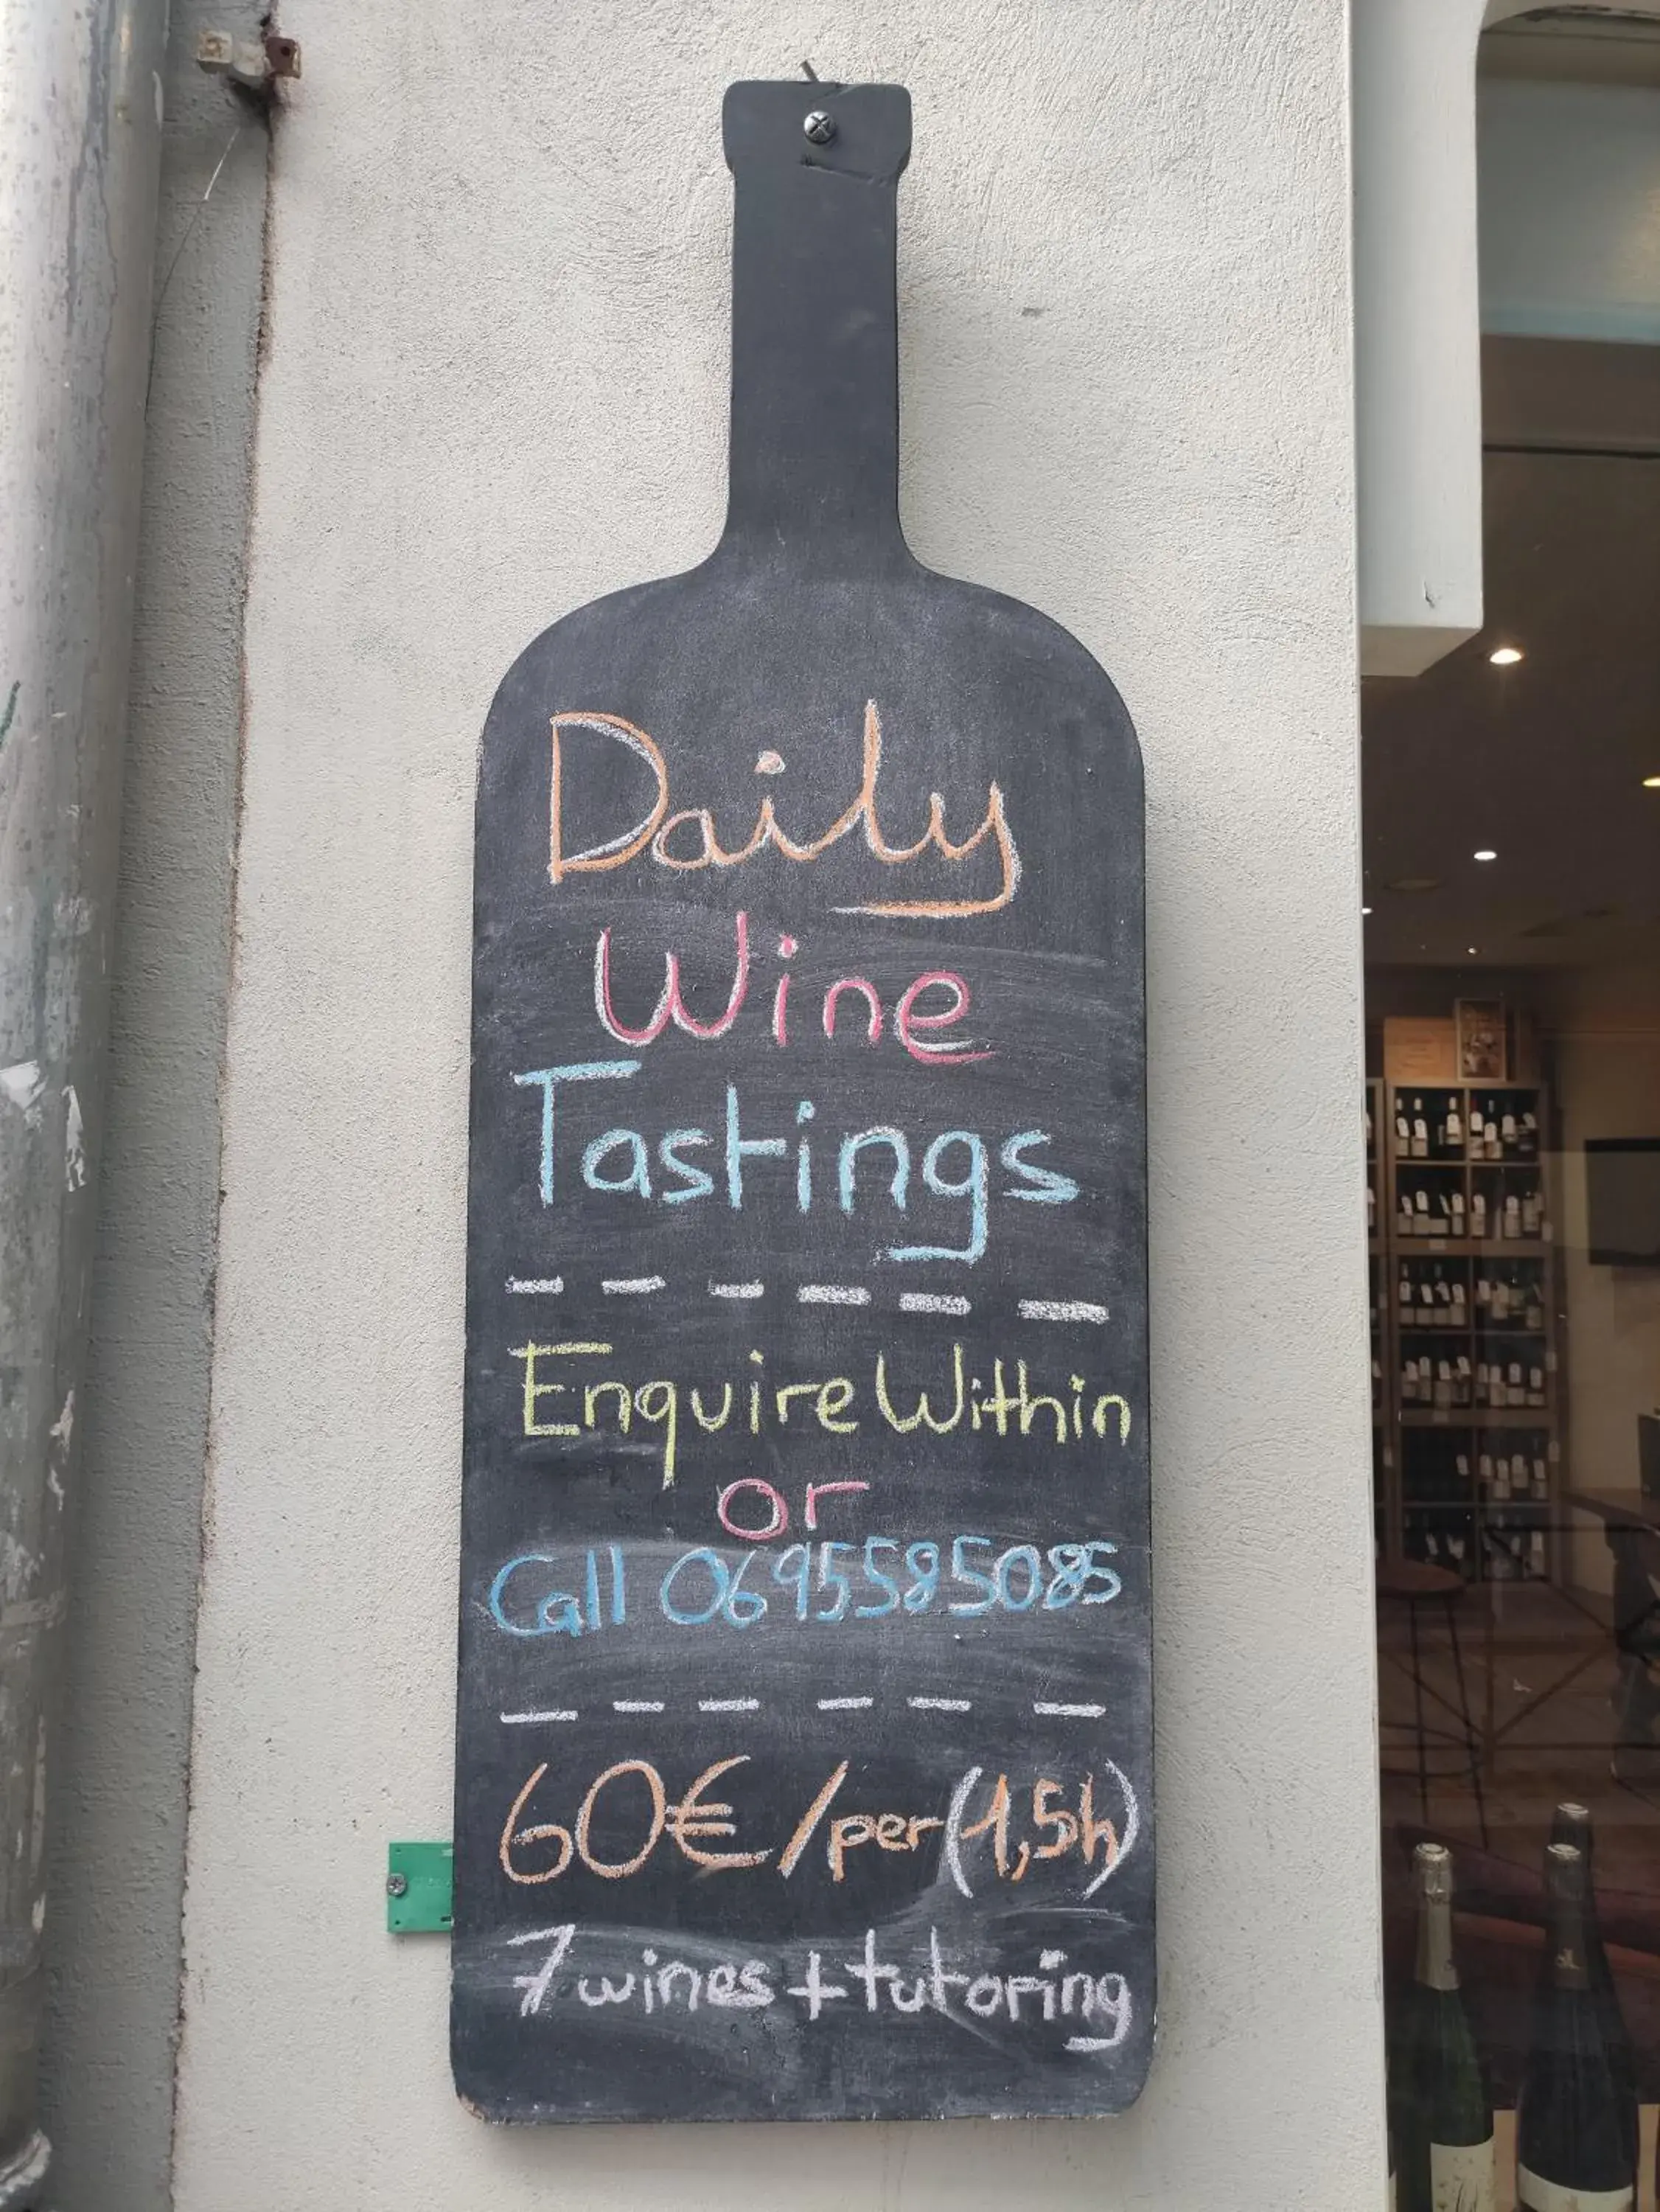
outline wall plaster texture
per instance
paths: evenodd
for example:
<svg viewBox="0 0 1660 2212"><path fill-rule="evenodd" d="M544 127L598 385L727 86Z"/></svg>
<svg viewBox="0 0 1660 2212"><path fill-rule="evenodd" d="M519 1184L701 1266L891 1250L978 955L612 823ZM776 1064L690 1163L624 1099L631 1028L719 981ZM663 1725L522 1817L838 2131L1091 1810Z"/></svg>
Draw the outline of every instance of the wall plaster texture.
<svg viewBox="0 0 1660 2212"><path fill-rule="evenodd" d="M286 2212L312 2197L358 2212L615 2212L1043 2203L1109 2212L1344 2212L1383 2200L1366 1281L1358 1100L1361 1064L1346 8L1337 0L930 4L648 0L629 6L286 0L306 70L278 138L247 628L248 728L225 1124L225 1187L192 1790L176 2188L179 2212ZM477 732L497 678L533 633L581 601L700 556L723 508L729 190L717 118L729 78L795 73L803 55L825 76L899 78L915 94L918 150L901 195L905 516L922 557L1036 603L1080 634L1120 683L1146 746L1150 813L1151 1104L1163 2045L1141 2106L1111 2124L489 2132L455 2103L446 2071L445 1947L382 1932L385 1840L448 1832L459 1437L472 775Z"/></svg>

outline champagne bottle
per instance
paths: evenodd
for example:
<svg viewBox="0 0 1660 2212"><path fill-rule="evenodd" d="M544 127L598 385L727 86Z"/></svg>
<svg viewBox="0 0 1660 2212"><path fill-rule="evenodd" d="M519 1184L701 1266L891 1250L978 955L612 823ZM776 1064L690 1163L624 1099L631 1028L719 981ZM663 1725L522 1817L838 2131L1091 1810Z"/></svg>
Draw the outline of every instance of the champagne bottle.
<svg viewBox="0 0 1660 2212"><path fill-rule="evenodd" d="M1518 2212L1634 2212L1637 2115L1631 2091L1609 2047L1603 2007L1591 1984L1587 1959L1588 1893L1585 1858L1575 1844L1551 1843L1545 1853L1548 1914L1546 1959L1536 2008L1534 2034L1518 2099Z"/></svg>
<svg viewBox="0 0 1660 2212"><path fill-rule="evenodd" d="M1461 1994L1451 1938L1452 1861L1445 1846L1426 1843L1416 1847L1413 1863L1419 1913L1416 1965L1390 2069L1391 2113L1397 2159L1397 2197L1400 2212L1491 2212L1494 2201L1493 2118L1477 2050Z"/></svg>
<svg viewBox="0 0 1660 2212"><path fill-rule="evenodd" d="M1615 1984L1601 1933L1596 1899L1593 1821L1588 1808L1569 1800L1556 1806L1551 1832L1551 1842L1573 1845L1580 1850L1584 1868L1585 1968L1601 2010L1608 2050L1634 2118L1637 2112L1635 2057L1618 2000ZM1543 1462L1536 1462L1536 1480L1543 1475Z"/></svg>

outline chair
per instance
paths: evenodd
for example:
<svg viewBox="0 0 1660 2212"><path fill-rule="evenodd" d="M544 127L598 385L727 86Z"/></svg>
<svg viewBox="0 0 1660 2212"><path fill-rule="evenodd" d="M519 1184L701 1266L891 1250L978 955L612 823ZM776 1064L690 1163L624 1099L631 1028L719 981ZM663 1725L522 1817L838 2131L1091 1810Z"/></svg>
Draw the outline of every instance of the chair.
<svg viewBox="0 0 1660 2212"><path fill-rule="evenodd" d="M1457 1613L1467 1586L1460 1574L1423 1561L1391 1558L1377 1563L1376 1586L1378 1605L1392 1604L1405 1608L1411 1662L1403 1667L1413 1686L1415 1760L1421 1818L1429 1825L1429 1782L1467 1771L1475 1802L1481 1846L1487 1844L1487 1828L1481 1774L1484 1745L1471 1706ZM1428 1606L1439 1606L1445 1615L1457 1689L1456 1705L1424 1677L1420 1613ZM1460 1756L1455 1765L1432 1778L1429 1759L1430 1737L1458 1747ZM1444 1707L1458 1726L1430 1728L1425 1717L1428 1698ZM1380 1643L1380 1655L1402 1666L1398 1656L1384 1650Z"/></svg>

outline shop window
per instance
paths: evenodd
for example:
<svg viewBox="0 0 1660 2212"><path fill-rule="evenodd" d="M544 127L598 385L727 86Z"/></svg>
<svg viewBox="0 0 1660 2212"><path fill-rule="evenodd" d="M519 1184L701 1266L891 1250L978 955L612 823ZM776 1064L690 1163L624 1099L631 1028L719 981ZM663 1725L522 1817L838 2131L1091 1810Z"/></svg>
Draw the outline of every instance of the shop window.
<svg viewBox="0 0 1660 2212"><path fill-rule="evenodd" d="M1396 2202L1455 2210L1653 2208L1660 2100L1660 285L1645 307L1636 232L1576 261L1562 220L1532 262L1512 236L1484 269L1485 629L1421 678L1368 682L1363 702L1368 1170L1386 1982ZM1520 127L1551 87L1536 51L1524 49L1524 97L1499 88L1500 154L1515 183ZM1551 148L1571 198L1583 84L1554 113ZM1586 161L1595 220L1610 220L1611 143ZM1660 183L1660 44L1649 44L1655 170ZM1630 281L1621 315L1590 293L1617 265ZM1617 119L1628 136L1637 114L1626 84ZM1496 228L1484 176L1484 256ZM1660 266L1651 204L1646 252Z"/></svg>

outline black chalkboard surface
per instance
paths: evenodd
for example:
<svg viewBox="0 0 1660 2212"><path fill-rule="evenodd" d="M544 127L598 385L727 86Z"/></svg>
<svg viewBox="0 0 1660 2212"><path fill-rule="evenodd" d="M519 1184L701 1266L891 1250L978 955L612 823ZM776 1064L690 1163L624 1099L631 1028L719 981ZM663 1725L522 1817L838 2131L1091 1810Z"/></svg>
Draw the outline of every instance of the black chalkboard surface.
<svg viewBox="0 0 1660 2212"><path fill-rule="evenodd" d="M1104 2113L1138 2094L1152 2051L1154 1990L1144 1201L1142 782L1135 736L1111 684L1074 639L1028 607L920 568L897 524L895 189L910 148L910 100L899 88L752 82L728 93L724 142L736 179L731 510L719 547L698 569L590 605L542 635L501 683L484 732L478 799L452 2034L457 2083L480 2114L519 2121Z"/></svg>

